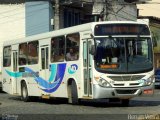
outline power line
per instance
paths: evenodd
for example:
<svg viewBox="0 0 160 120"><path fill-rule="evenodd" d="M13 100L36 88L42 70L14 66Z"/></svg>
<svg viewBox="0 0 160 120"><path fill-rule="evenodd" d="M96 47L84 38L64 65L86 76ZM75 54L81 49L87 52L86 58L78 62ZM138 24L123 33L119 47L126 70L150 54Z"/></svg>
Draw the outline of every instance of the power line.
<svg viewBox="0 0 160 120"><path fill-rule="evenodd" d="M3 17L0 18L1 19L8 17L12 17L12 16L17 15L22 12L18 12L18 13L11 15ZM28 5L31 7L38 6L39 5L43 5L41 2L40 4L32 5ZM30 11L31 13L35 11L39 11L40 10L34 10L34 11ZM41 10L43 10L42 8ZM3 13L2 11L1 13ZM5 13L7 13L6 11ZM4 23L3 21L2 23ZM9 12L10 12L10 11L9 10ZM127 12L127 14L128 14L128 13ZM23 19L24 19L24 18L23 17ZM5 23L6 23L6 22L5 21Z"/></svg>
<svg viewBox="0 0 160 120"><path fill-rule="evenodd" d="M37 25L35 25L31 27L29 27L29 32L32 33L36 33L37 30L42 32L45 26L50 25L47 23L44 24L44 22L42 22ZM24 36L26 34L19 34L15 35L12 36L14 37L15 36L16 39L16 36L18 37L19 36ZM51 31L47 31L45 32L49 32ZM39 32L38 34L40 34ZM10 38L10 40L11 40L11 39Z"/></svg>
<svg viewBox="0 0 160 120"><path fill-rule="evenodd" d="M46 8L35 10L34 10L24 17L22 17L19 19L20 18L7 21L1 22L0 23L1 24L2 24L14 21L16 20L25 19L27 18L35 15L33 12L40 11L42 11L48 8L46 6ZM20 15L18 14L22 12L20 12L13 15L10 15L9 17L17 15ZM0 19L2 19L1 17Z"/></svg>
<svg viewBox="0 0 160 120"><path fill-rule="evenodd" d="M149 26L155 27L160 29L160 27L152 25ZM147 22L145 20L141 19L139 20L141 20L145 22ZM130 15L134 17L134 15L130 14ZM125 12L125 13L127 12L123 11L121 12ZM128 14L129 14L129 13L128 12ZM149 19L149 18L148 17L148 19Z"/></svg>
<svg viewBox="0 0 160 120"><path fill-rule="evenodd" d="M134 21L132 19L124 17L124 16L118 14L114 11L111 11L110 14L117 16L124 19ZM129 13L122 10L122 12L126 13L133 17L135 17L134 15L130 14ZM160 29L160 27L156 26L150 24L149 26L155 27ZM142 21L147 22L145 20L141 19ZM111 10L110 7L109 9ZM138 17L136 17L136 18L137 18Z"/></svg>
<svg viewBox="0 0 160 120"><path fill-rule="evenodd" d="M109 13L116 16L117 16L121 18L123 18L127 20L133 20L131 19L121 15L115 13L117 12L113 11ZM38 28L42 28L40 27L44 26L44 24L40 24L32 27L34 28L30 30L32 30L33 31ZM34 14L31 13L29 16L26 17L30 17L34 15ZM122 10L122 12L129 14L129 13ZM136 17L134 15L130 14L131 16ZM26 18L21 18L24 19ZM43 8L42 10L44 10ZM39 11L39 10L38 9L38 11ZM13 14L13 16L14 16L14 15ZM18 20L19 20L19 19L18 18ZM7 20L7 22L8 22L8 21ZM47 23L47 25L48 25L48 24ZM37 27L37 28L36 29L36 27Z"/></svg>
<svg viewBox="0 0 160 120"><path fill-rule="evenodd" d="M2 12L0 12L1 15L4 14L11 12L16 11L21 8L16 8L14 9ZM45 5L42 3L38 3L40 4L31 5L27 5L27 7L31 7L29 8L34 7L40 5ZM25 5L24 4L24 6L25 6Z"/></svg>
<svg viewBox="0 0 160 120"><path fill-rule="evenodd" d="M13 16L18 15L21 13L22 13L24 12L20 12L16 13L13 13L15 14L5 16L0 18L1 19L8 18ZM45 6L44 8L39 9L30 11L31 14L34 12L43 10L49 8ZM42 3L41 5L43 5ZM37 5L36 4L36 6L37 6Z"/></svg>
<svg viewBox="0 0 160 120"><path fill-rule="evenodd" d="M21 8L17 8L12 10L1 12L0 11L1 16L3 14L9 13L15 11L16 11ZM26 7L34 7L40 5L44 5L44 3L41 3L33 5L29 5ZM16 14L5 16L0 18L0 19L8 17L19 14L17 12ZM132 5L131 3L126 4L122 3L118 3L118 5L129 5L127 4ZM98 3L107 3L105 2L95 2ZM135 5L134 3L133 5ZM110 1L110 3L111 3L111 2Z"/></svg>
<svg viewBox="0 0 160 120"><path fill-rule="evenodd" d="M0 18L0 19L9 18L15 15L19 15L20 13L24 13L22 12L16 12L18 13L14 13L14 14L1 17ZM10 13L18 10L19 9L21 8L19 8L17 9L11 10L3 12L0 13L1 15L4 14ZM32 5L28 5L28 8L35 7L35 6L44 5L44 3L38 3L40 4ZM30 11L30 13L44 9L47 9L48 7L47 8L43 8L35 10ZM45 5L45 7L46 7L46 6Z"/></svg>

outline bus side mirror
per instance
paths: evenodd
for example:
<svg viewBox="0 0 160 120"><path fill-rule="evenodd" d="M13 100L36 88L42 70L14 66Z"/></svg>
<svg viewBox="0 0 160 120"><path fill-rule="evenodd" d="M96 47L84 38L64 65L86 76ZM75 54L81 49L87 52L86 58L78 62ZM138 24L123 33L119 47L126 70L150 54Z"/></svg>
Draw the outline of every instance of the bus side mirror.
<svg viewBox="0 0 160 120"><path fill-rule="evenodd" d="M96 53L95 45L91 45L91 49L90 47L89 53L92 55L95 55Z"/></svg>

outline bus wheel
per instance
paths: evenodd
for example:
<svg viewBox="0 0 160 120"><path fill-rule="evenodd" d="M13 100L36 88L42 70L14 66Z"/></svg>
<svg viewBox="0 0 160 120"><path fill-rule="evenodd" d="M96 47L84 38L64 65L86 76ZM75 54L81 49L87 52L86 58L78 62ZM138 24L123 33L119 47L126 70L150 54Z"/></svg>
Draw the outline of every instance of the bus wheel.
<svg viewBox="0 0 160 120"><path fill-rule="evenodd" d="M121 105L124 107L128 107L129 105L129 101L131 100L127 99L122 99L121 101Z"/></svg>
<svg viewBox="0 0 160 120"><path fill-rule="evenodd" d="M28 92L26 83L24 82L22 83L21 92L21 98L24 102L28 102L29 100Z"/></svg>
<svg viewBox="0 0 160 120"><path fill-rule="evenodd" d="M77 86L74 80L73 79L70 87L70 93L71 91L69 98L69 103L74 104L72 105L77 105L79 103L78 98L77 90Z"/></svg>

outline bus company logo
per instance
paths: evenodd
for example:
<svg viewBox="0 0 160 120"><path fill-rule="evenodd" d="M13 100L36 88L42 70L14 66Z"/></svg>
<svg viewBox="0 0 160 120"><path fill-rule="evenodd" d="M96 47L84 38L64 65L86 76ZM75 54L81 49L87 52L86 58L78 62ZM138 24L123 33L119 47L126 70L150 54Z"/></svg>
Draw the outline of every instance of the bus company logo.
<svg viewBox="0 0 160 120"><path fill-rule="evenodd" d="M78 66L76 64L72 64L68 69L68 73L71 74L77 73L75 72L78 70Z"/></svg>
<svg viewBox="0 0 160 120"><path fill-rule="evenodd" d="M48 80L46 80L41 77L37 76L36 72L31 69L27 67L25 67L25 73L29 73L33 75L34 79L39 85L41 87L40 89L48 93L52 93L56 91L59 87L60 86L62 81L64 77L64 75L66 68L66 63L62 63L64 64L54 64L50 65L50 70L51 72ZM11 76L16 78L21 77L22 77L22 72L11 72L7 70L6 69L7 74Z"/></svg>

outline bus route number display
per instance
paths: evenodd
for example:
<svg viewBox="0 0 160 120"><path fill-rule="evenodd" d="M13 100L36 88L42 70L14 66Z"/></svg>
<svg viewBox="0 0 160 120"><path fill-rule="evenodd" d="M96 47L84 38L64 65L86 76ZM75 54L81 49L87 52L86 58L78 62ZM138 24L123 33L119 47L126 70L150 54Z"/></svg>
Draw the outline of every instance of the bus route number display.
<svg viewBox="0 0 160 120"><path fill-rule="evenodd" d="M95 28L94 32L95 36L99 36L112 35L150 35L150 33L148 27L148 26L141 24L102 24L100 25L96 25Z"/></svg>

